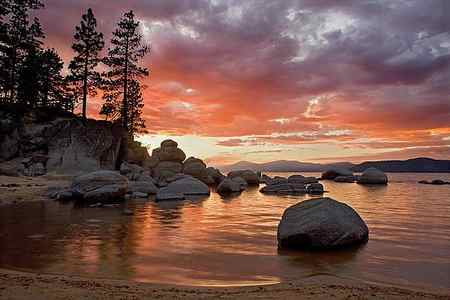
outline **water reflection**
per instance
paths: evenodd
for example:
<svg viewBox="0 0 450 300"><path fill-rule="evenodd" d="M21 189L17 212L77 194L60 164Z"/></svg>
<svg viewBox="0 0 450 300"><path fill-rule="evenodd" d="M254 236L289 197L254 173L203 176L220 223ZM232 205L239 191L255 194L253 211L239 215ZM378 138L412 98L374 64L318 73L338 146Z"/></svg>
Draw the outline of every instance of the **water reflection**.
<svg viewBox="0 0 450 300"><path fill-rule="evenodd" d="M338 276L419 286L450 287L450 188L415 184L417 178L429 180L426 174L397 174L392 177L389 186L365 186L354 184L323 182L329 196L347 203L356 209L370 226L370 239L367 245L350 250L318 253L277 251L276 231L279 220L285 208L309 197L305 196L289 196L261 195L256 188L251 188L241 194L223 198L213 192L210 197L171 202L155 202L151 200L135 200L118 207L89 208L51 202L21 204L0 208L0 266L36 270L40 272L65 273L155 282L203 285L231 285L267 283L324 273ZM122 216L123 207L134 210L135 216Z"/></svg>

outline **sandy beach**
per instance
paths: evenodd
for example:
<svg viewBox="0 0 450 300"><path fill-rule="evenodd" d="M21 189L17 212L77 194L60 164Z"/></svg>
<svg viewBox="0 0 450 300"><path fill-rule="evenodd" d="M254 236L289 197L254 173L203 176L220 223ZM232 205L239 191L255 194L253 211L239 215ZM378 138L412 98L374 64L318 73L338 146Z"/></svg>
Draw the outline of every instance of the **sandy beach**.
<svg viewBox="0 0 450 300"><path fill-rule="evenodd" d="M266 286L231 287L185 287L153 284L114 280L85 278L74 276L36 274L0 269L0 299L6 299L103 299L233 299L363 299L449 299L450 294L443 291L417 291L401 288L377 285L332 278L325 276L320 276L297 282L296 281Z"/></svg>

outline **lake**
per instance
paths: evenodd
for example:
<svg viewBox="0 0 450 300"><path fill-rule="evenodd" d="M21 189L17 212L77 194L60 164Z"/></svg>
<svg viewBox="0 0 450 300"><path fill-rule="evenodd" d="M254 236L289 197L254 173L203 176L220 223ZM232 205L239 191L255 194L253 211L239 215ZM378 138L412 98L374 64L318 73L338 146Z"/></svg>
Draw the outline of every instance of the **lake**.
<svg viewBox="0 0 450 300"><path fill-rule="evenodd" d="M369 242L363 246L352 249L319 253L278 251L276 237L277 226L283 212L288 207L310 196L271 196L260 194L257 188L251 188L237 197L223 198L213 192L210 197L179 202L155 202L151 200L131 200L124 204L135 212L135 216L122 216L120 207L87 208L50 201L18 204L0 207L0 267L46 273L59 273L170 284L217 286L267 284L325 274L338 277L420 288L450 288L450 186L417 185L417 180L443 179L450 182L450 174L388 174L391 182L386 186L363 186L358 184L323 181L328 196L351 205L366 222L370 231ZM303 173L309 176L320 175Z"/></svg>

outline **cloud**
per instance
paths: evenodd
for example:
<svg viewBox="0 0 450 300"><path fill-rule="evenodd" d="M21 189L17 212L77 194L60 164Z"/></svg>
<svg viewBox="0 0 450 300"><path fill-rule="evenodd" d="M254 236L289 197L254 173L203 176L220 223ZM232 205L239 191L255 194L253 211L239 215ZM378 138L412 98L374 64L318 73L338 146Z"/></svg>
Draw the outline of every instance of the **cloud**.
<svg viewBox="0 0 450 300"><path fill-rule="evenodd" d="M175 0L87 1L47 0L45 9L38 13L47 34L46 44L59 50L65 60L69 60L72 54L70 47L74 27L87 7L92 7L99 21L99 29L109 38L117 20L124 11L134 9L139 19L145 26L145 37L152 47L152 53L143 63L151 69L151 75L146 82L144 115L150 132L179 135L194 134L207 137L222 137L217 146L241 146L249 143L264 144L340 143L361 138L379 139L391 147L405 147L413 145L437 146L445 144L442 140L430 139L426 141L419 137L403 139L416 131L425 132L448 129L450 122L450 18L445 14L450 8L450 2L445 0L428 1L414 0L382 1L355 0L335 1L328 0L238 1ZM327 130L351 130L349 135L323 136ZM95 115L101 101L92 100L90 110ZM378 143L366 143L364 147L380 148ZM347 145L358 147L364 144L355 142ZM307 132L317 132L309 137ZM249 141L248 136L257 137Z"/></svg>

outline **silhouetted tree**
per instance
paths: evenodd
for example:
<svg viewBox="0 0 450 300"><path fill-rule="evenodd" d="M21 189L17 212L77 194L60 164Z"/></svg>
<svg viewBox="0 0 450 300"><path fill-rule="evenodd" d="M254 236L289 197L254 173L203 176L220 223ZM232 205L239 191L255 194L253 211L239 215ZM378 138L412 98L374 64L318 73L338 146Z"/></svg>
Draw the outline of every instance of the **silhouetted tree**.
<svg viewBox="0 0 450 300"><path fill-rule="evenodd" d="M68 80L71 81L71 85L73 96L75 101L82 101L82 117L86 120L87 100L87 95L95 96L100 85L101 79L100 73L96 71L96 68L101 61L100 53L104 46L103 34L98 32L97 31L97 22L91 9L88 9L87 13L83 15L79 26L76 26L76 32L74 36L74 43L71 48L76 52L76 55L70 63L69 67L70 73Z"/></svg>
<svg viewBox="0 0 450 300"><path fill-rule="evenodd" d="M105 74L106 78L103 97L105 102L101 112L111 119L120 120L123 127L128 133L128 136L132 139L138 125L132 129L130 127L130 111L131 99L143 98L140 89L140 85L138 80L149 74L148 69L138 65L140 60L149 52L149 47L142 44L142 35L139 31L139 21L135 20L133 10L124 14L118 24L118 28L113 32L113 36L111 42L112 46L108 49L108 53L103 62L110 68Z"/></svg>
<svg viewBox="0 0 450 300"><path fill-rule="evenodd" d="M54 107L66 110L70 108L70 99L66 94L65 80L62 75L63 63L61 59L54 49L33 51L28 54L20 70L18 80L18 102L30 107Z"/></svg>
<svg viewBox="0 0 450 300"><path fill-rule="evenodd" d="M16 101L17 89L17 77L20 69L25 59L29 53L35 51L41 47L41 40L44 36L39 21L37 18L30 22L30 10L40 9L44 6L40 0L3 0L4 4L2 11L3 15L2 19L1 50L0 56L3 72L1 76L4 76L0 82L2 85L3 97L12 102Z"/></svg>
<svg viewBox="0 0 450 300"><path fill-rule="evenodd" d="M129 144L133 141L135 131L130 128L130 95L135 92L130 87L135 84L130 83L135 80L138 84L140 79L149 74L148 69L138 65L140 60L149 52L149 47L142 44L142 35L139 31L139 21L135 20L134 11L128 11L121 19L118 24L118 28L113 32L113 36L111 40L111 46L108 50L108 54L103 63L110 68L105 74L104 94L103 96L105 103L101 111L108 117L118 120L122 125L126 133L123 138L122 144L120 150L120 160L127 160Z"/></svg>

